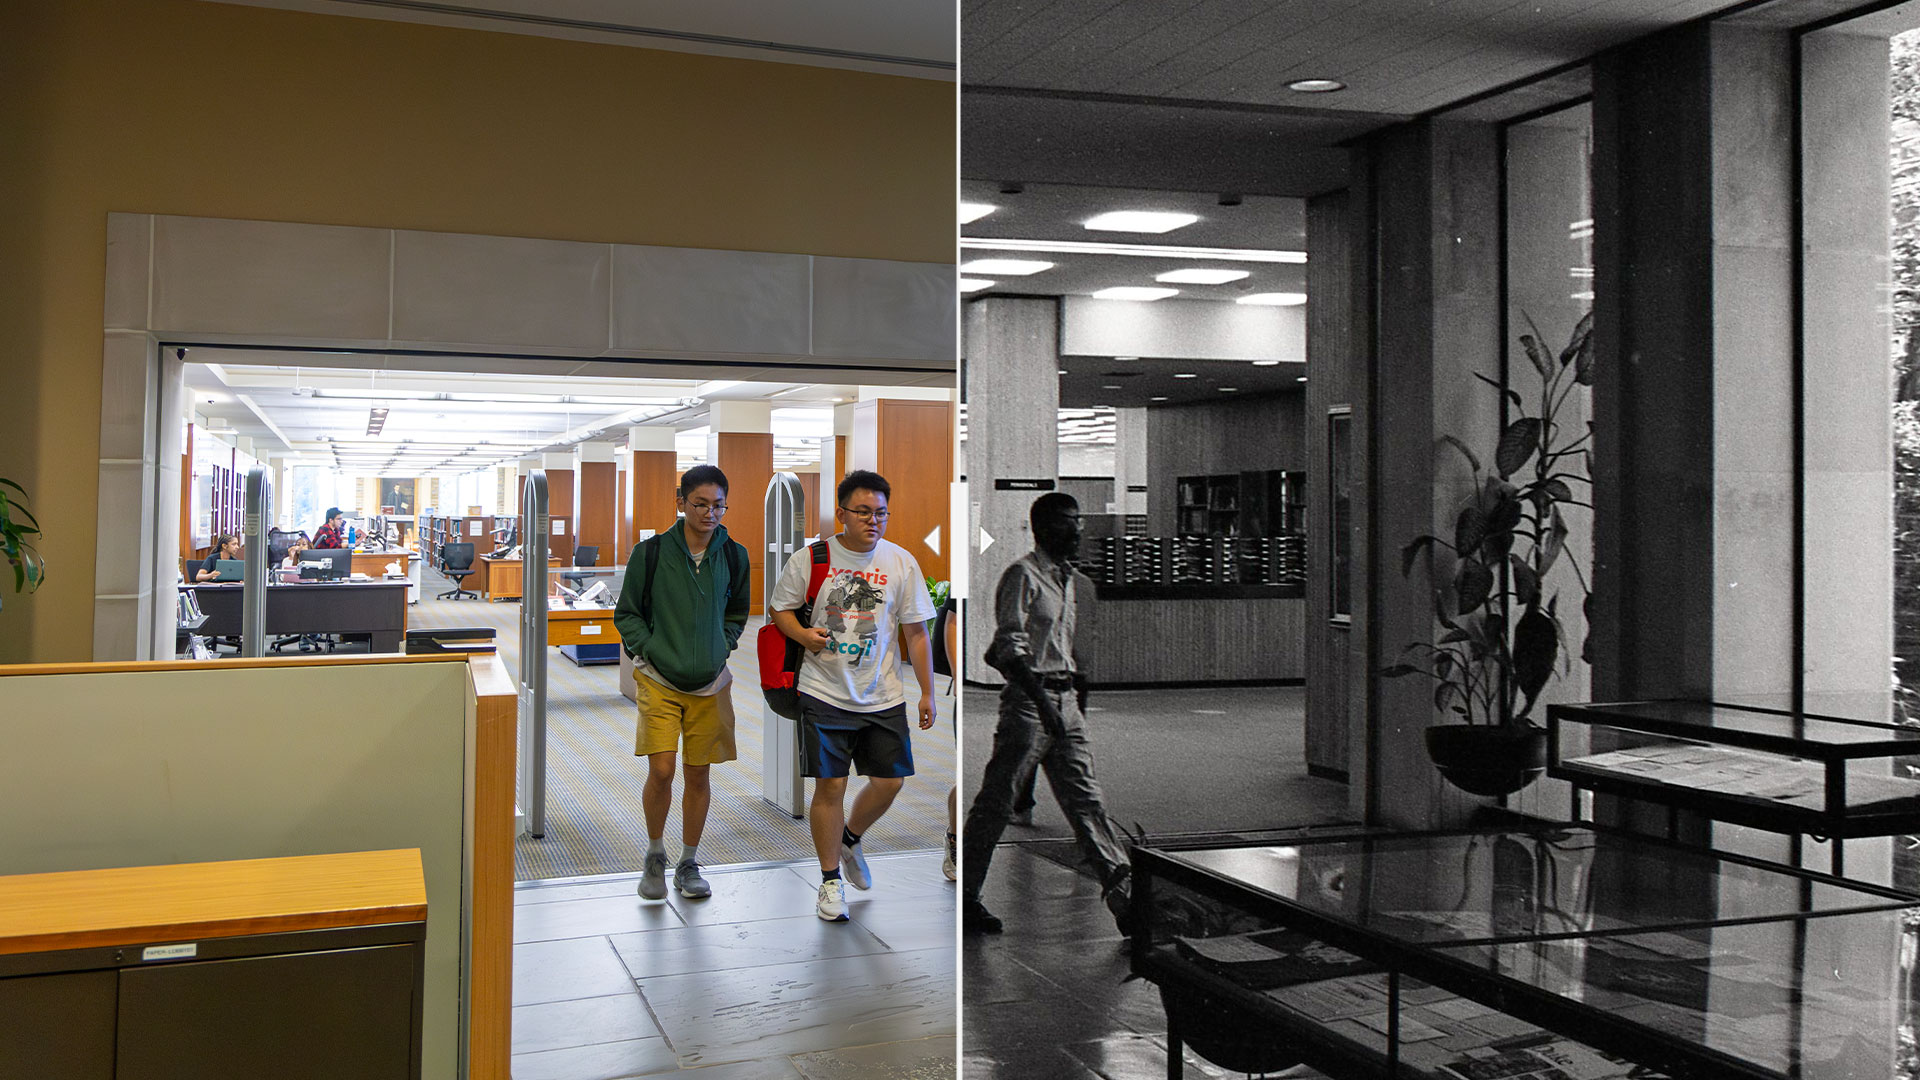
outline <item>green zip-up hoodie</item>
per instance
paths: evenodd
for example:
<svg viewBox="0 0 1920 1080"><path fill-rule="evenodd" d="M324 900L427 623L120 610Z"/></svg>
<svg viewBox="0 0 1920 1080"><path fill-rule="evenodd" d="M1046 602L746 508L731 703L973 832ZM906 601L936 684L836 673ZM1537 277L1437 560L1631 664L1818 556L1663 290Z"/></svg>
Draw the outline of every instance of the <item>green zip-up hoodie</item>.
<svg viewBox="0 0 1920 1080"><path fill-rule="evenodd" d="M720 673L744 630L751 604L750 570L745 581L733 581L733 565L749 566L746 550L730 539L723 525L716 528L697 570L684 536L684 522L678 522L650 542L661 545L651 597L652 626L641 619L642 599L647 590L645 541L632 548L622 591L615 609L614 623L629 654L644 659L669 682L685 692L708 686ZM729 559L728 545L740 548L739 554Z"/></svg>

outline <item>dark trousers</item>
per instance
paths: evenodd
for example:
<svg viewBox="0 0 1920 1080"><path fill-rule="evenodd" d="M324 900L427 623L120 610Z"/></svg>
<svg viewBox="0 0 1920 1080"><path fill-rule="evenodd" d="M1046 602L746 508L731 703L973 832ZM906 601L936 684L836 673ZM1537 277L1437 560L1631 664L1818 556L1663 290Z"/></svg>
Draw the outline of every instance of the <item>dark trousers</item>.
<svg viewBox="0 0 1920 1080"><path fill-rule="evenodd" d="M1127 847L1105 812L1101 790L1093 774L1091 750L1073 689L1046 692L1062 718L1061 731L1044 731L1037 705L1022 691L1009 685L1002 693L993 751L987 764L980 789L969 810L964 829L963 889L967 898L978 899L993 853L1010 819L1021 779L1033 776L1035 765L1044 772L1056 799L1071 826L1082 851L1103 883L1111 883L1129 868Z"/></svg>

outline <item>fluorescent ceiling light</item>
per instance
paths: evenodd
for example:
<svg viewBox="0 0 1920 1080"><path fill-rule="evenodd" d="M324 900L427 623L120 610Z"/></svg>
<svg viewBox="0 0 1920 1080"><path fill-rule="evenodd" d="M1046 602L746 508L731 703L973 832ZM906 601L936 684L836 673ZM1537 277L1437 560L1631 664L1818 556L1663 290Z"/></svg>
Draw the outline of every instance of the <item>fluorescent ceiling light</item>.
<svg viewBox="0 0 1920 1080"><path fill-rule="evenodd" d="M560 399L570 403L621 406L646 406L679 407L686 404L685 399L673 397L621 396L580 396L575 395Z"/></svg>
<svg viewBox="0 0 1920 1080"><path fill-rule="evenodd" d="M1292 81L1286 84L1289 90L1302 93L1325 93L1334 92L1346 89L1346 84L1340 80L1320 77L1322 78L1305 78Z"/></svg>
<svg viewBox="0 0 1920 1080"><path fill-rule="evenodd" d="M1309 260L1306 252L1293 250L1235 249L1087 241L1070 241L963 237L960 242L963 249L1066 254L1114 255L1202 261L1232 261L1303 264Z"/></svg>
<svg viewBox="0 0 1920 1080"><path fill-rule="evenodd" d="M1036 260L1006 259L978 259L962 264L959 269L964 273L971 273L1017 277L1033 275L1050 269L1055 265L1051 262Z"/></svg>
<svg viewBox="0 0 1920 1080"><path fill-rule="evenodd" d="M406 389L359 390L353 389L317 388L314 393L317 397L359 400L423 400L437 397L439 392L427 390Z"/></svg>
<svg viewBox="0 0 1920 1080"><path fill-rule="evenodd" d="M694 389L695 396L702 397L708 397L741 384L742 380L712 380L700 384Z"/></svg>
<svg viewBox="0 0 1920 1080"><path fill-rule="evenodd" d="M1197 378L1197 375L1193 373L1177 373L1173 376L1178 379L1190 379Z"/></svg>
<svg viewBox="0 0 1920 1080"><path fill-rule="evenodd" d="M1217 285L1241 280L1251 276L1249 271L1202 268L1191 268L1172 271L1156 275L1155 280L1163 283L1180 284Z"/></svg>
<svg viewBox="0 0 1920 1080"><path fill-rule="evenodd" d="M962 293L970 293L993 287L998 282L987 279L962 277L958 279L959 289Z"/></svg>
<svg viewBox="0 0 1920 1080"><path fill-rule="evenodd" d="M1236 298L1237 304L1271 306L1296 306L1306 304L1307 294L1294 292L1269 292L1253 294Z"/></svg>
<svg viewBox="0 0 1920 1080"><path fill-rule="evenodd" d="M1095 299L1118 300L1142 302L1159 300L1176 295L1181 291L1177 289L1136 286L1122 286L1098 290L1091 294Z"/></svg>
<svg viewBox="0 0 1920 1080"><path fill-rule="evenodd" d="M959 223L963 225L972 223L994 212L998 208L991 204L967 202L960 202L959 207Z"/></svg>
<svg viewBox="0 0 1920 1080"><path fill-rule="evenodd" d="M1154 396L1149 399L1155 401L1165 401L1169 399L1165 396Z"/></svg>
<svg viewBox="0 0 1920 1080"><path fill-rule="evenodd" d="M1198 215L1175 212L1134 211L1117 211L1098 215L1082 223L1088 230L1160 234L1193 224L1199 220Z"/></svg>
<svg viewBox="0 0 1920 1080"><path fill-rule="evenodd" d="M1236 392L1238 388L1229 386L1218 387L1217 389L1222 392Z"/></svg>
<svg viewBox="0 0 1920 1080"><path fill-rule="evenodd" d="M1269 367L1278 365L1281 361L1269 359L1270 360L1259 360L1253 361L1253 366Z"/></svg>

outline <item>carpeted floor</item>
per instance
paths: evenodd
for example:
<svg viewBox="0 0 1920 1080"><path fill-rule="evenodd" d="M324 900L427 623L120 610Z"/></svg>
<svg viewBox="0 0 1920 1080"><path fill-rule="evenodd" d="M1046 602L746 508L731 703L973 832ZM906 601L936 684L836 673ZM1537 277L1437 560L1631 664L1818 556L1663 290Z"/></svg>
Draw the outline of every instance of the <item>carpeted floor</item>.
<svg viewBox="0 0 1920 1080"><path fill-rule="evenodd" d="M640 871L647 840L639 801L646 761L633 755L637 707L618 692L616 664L579 668L552 647L548 667L548 833L543 839L518 838L515 876L522 881ZM751 641L760 620L754 619L732 659L738 760L712 769L713 800L700 850L702 862L712 866L807 859L813 852L805 821L793 819L761 800L761 765L764 717ZM914 731L913 748L917 771L886 816L868 833L864 846L874 853L942 848L946 826L946 794L955 777L954 698L941 699L940 722L929 732ZM409 612L412 628L483 625L496 628L499 652L511 671L518 673L518 602L433 600L432 594L448 587L433 570L416 570L422 574L422 601ZM680 828L677 801L666 827L669 851L677 854ZM919 693L910 672L903 672L912 711ZM935 686L944 691L948 680L937 677Z"/></svg>

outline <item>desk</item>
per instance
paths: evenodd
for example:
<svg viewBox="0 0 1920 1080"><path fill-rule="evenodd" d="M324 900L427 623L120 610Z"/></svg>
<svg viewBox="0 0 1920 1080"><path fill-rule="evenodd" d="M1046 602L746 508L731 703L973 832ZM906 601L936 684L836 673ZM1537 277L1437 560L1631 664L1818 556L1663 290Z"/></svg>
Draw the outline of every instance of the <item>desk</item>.
<svg viewBox="0 0 1920 1080"><path fill-rule="evenodd" d="M492 600L521 598L522 592L523 559L497 559L483 555L476 558L475 571L469 580L478 582L477 591L486 599ZM550 557L549 563L550 571L562 564L558 557Z"/></svg>
<svg viewBox="0 0 1920 1080"><path fill-rule="evenodd" d="M578 609L556 608L548 609L548 646L611 644L619 646L621 639L613 623L613 608L607 607Z"/></svg>
<svg viewBox="0 0 1920 1080"><path fill-rule="evenodd" d="M378 579L385 576L387 564L398 561L402 575L408 574L410 567L410 553L403 549L392 549L385 551L353 551L351 559L352 563L351 572Z"/></svg>
<svg viewBox="0 0 1920 1080"><path fill-rule="evenodd" d="M265 633L270 637L304 634L334 633L370 635L372 653L400 653L406 626L408 581L372 581L273 585L267 591ZM239 636L242 631L242 584L193 586L201 609L208 619L198 632L207 636Z"/></svg>
<svg viewBox="0 0 1920 1080"><path fill-rule="evenodd" d="M1902 987L1899 957L1911 934L1902 923L1915 898L1873 886L1598 828L1542 826L1424 834L1356 833L1300 837L1289 842L1186 849L1135 848L1135 911L1144 915L1132 941L1132 969L1159 984L1169 1009L1170 1076L1179 1076L1182 1043L1240 1072L1302 1061L1329 1073L1444 1078L1479 1075L1469 1060L1537 1045L1546 1056L1588 1062L1570 1075L1625 1078L1634 1062L1678 1076L1821 1080L1896 1075L1901 1029L1920 1011Z"/></svg>

